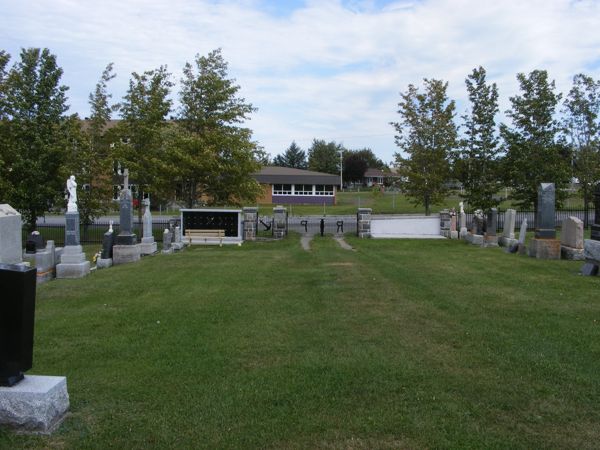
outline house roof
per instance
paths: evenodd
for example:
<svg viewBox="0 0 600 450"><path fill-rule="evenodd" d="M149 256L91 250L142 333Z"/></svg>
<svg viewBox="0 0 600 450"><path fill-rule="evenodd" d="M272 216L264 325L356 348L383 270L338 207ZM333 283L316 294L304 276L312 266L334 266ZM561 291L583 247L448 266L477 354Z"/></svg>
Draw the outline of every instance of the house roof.
<svg viewBox="0 0 600 450"><path fill-rule="evenodd" d="M375 168L368 168L365 172L363 176L364 177L381 177L385 176L385 174L383 170Z"/></svg>
<svg viewBox="0 0 600 450"><path fill-rule="evenodd" d="M335 175L312 171L285 167L271 166L265 166L258 172L251 174L258 182L268 184L318 184L339 185L339 176Z"/></svg>

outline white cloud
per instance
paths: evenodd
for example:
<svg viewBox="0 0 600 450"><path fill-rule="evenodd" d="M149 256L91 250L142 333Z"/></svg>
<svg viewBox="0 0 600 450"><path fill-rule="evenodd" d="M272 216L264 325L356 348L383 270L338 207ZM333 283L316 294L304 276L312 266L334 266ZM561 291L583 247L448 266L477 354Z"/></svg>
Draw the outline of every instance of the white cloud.
<svg viewBox="0 0 600 450"><path fill-rule="evenodd" d="M477 0L435 0L390 2L381 9L372 1L311 1L287 14L271 14L261 1L153 0L118 1L28 0L18 2L0 0L3 12L0 22L0 34L5 49L16 55L20 47L37 46L48 47L57 55L65 73L64 82L70 86L70 102L81 115L87 114L87 97L106 63L114 61L118 77L112 86L116 100L124 94L130 72L148 70L166 63L178 81L183 63L220 46L230 64L230 73L242 87L242 95L260 109L249 123L266 149L274 155L286 148L294 138L305 147L314 137L340 140L350 147L370 146L385 160L390 160L395 149L390 121L395 120L398 95L410 83L420 85L423 77L449 80L449 94L458 101L460 115L465 107L464 77L475 67L482 64L500 88L502 111L508 107L508 98L518 90L514 74L539 68L547 69L561 91L568 91L573 74L583 71L599 78L589 67L596 62L600 39L600 5L594 1L541 0L489 2Z"/></svg>

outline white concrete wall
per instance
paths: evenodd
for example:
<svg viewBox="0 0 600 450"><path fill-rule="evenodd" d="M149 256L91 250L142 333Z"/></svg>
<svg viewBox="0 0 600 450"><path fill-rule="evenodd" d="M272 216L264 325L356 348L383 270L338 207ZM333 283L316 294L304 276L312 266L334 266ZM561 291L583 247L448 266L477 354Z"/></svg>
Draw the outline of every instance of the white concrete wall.
<svg viewBox="0 0 600 450"><path fill-rule="evenodd" d="M373 215L371 223L371 236L374 238L416 238L445 239L440 234L440 219L438 215L426 216L413 216L409 215L397 216L379 216Z"/></svg>

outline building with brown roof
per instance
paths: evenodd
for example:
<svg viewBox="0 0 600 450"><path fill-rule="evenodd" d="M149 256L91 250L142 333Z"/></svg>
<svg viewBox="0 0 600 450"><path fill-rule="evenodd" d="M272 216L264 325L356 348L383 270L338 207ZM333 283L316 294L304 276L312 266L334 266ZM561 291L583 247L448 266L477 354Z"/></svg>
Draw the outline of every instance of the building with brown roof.
<svg viewBox="0 0 600 450"><path fill-rule="evenodd" d="M285 167L266 166L252 176L263 186L263 195L257 202L261 204L297 204L334 205L336 201L336 194L340 181L339 176L318 172Z"/></svg>

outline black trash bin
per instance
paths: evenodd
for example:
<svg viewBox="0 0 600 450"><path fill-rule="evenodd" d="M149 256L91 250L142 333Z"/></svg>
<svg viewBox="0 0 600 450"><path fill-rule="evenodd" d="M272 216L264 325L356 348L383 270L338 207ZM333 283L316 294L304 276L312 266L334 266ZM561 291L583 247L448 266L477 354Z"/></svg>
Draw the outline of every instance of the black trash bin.
<svg viewBox="0 0 600 450"><path fill-rule="evenodd" d="M36 269L15 265L4 264L0 263L0 386L11 386L23 379L23 373L32 367L36 282Z"/></svg>

